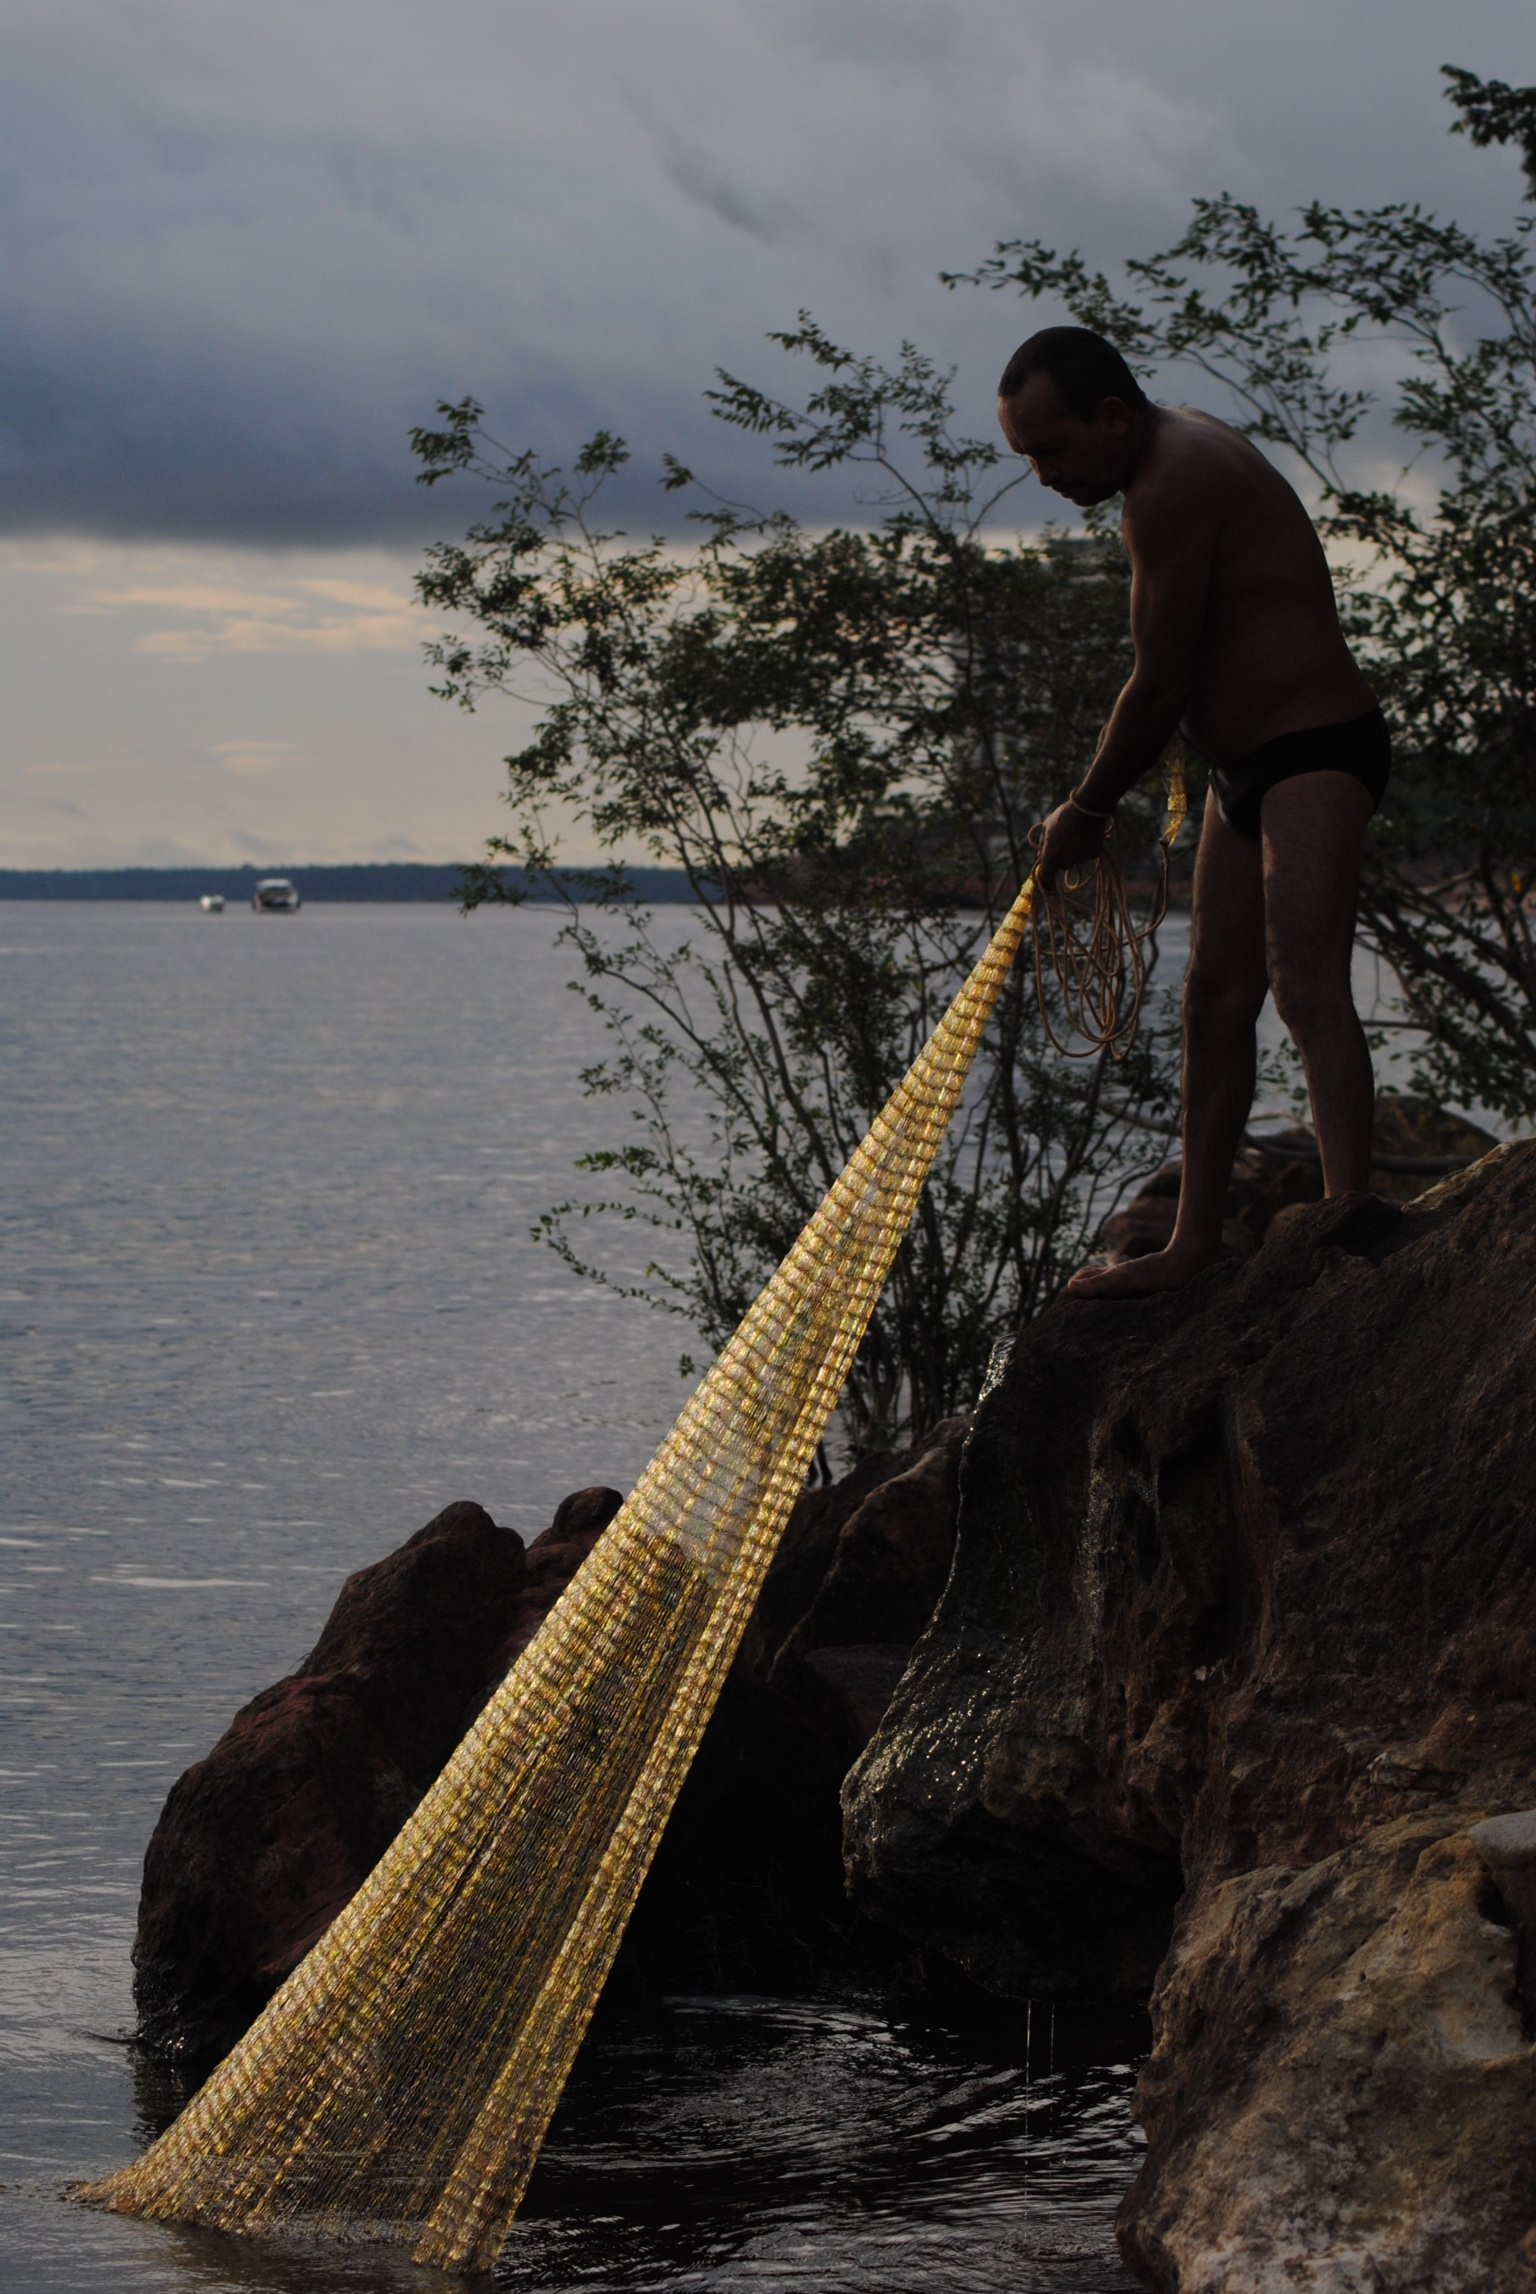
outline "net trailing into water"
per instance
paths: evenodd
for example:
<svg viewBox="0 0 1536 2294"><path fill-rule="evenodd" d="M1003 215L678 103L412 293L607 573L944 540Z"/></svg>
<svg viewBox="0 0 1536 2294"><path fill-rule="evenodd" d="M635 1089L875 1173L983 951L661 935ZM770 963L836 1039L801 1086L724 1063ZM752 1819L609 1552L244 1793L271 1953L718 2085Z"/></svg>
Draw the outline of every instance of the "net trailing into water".
<svg viewBox="0 0 1536 2294"><path fill-rule="evenodd" d="M254 2233L288 2230L400 2240L419 2261L451 2270L489 2269L505 2238L636 1898L911 1217L1030 915L1032 878L921 1053L684 1410L622 1509L371 1875L177 2120L138 2161L79 2194L123 2212Z"/></svg>

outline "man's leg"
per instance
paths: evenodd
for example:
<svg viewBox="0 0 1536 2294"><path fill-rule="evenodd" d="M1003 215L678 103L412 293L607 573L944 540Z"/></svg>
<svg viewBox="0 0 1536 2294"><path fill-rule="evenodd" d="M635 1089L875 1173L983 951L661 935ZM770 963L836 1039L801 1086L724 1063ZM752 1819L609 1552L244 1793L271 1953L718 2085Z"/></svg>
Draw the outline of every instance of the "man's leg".
<svg viewBox="0 0 1536 2294"><path fill-rule="evenodd" d="M1307 1080L1326 1193L1331 1197L1368 1187L1375 1086L1368 1044L1355 1008L1351 976L1361 848L1374 803L1368 791L1349 774L1323 770L1289 779L1267 792L1262 812L1267 961L1277 1009L1300 1053Z"/></svg>
<svg viewBox="0 0 1536 2294"><path fill-rule="evenodd" d="M1267 990L1263 859L1259 843L1239 835L1222 819L1213 797L1208 797L1194 879L1190 958L1184 986L1182 1174L1175 1233L1164 1250L1104 1268L1082 1270L1066 1286L1073 1297L1132 1297L1181 1286L1217 1258L1233 1161L1252 1103L1256 1058L1256 1022Z"/></svg>

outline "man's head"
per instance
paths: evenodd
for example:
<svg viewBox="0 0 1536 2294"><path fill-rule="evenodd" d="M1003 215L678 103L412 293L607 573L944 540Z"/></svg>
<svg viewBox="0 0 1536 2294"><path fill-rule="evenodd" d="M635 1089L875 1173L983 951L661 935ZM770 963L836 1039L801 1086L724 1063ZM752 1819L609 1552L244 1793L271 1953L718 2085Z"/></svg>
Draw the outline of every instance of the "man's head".
<svg viewBox="0 0 1536 2294"><path fill-rule="evenodd" d="M999 421L1010 447L1030 461L1043 484L1081 506L1106 500L1123 489L1136 462L1152 407L1117 348L1087 328L1060 326L1036 332L1015 352L999 382Z"/></svg>

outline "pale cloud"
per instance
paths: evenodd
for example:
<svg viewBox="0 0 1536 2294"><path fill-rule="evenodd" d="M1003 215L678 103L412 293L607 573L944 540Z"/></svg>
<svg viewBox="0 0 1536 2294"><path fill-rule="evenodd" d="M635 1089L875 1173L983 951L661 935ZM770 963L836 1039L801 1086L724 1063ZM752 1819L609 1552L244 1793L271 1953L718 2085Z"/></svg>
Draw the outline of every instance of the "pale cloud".
<svg viewBox="0 0 1536 2294"><path fill-rule="evenodd" d="M86 584L60 603L58 611L85 618L152 615L160 625L135 632L131 650L177 663L199 665L219 655L315 653L336 654L418 650L432 626L405 589L348 578L295 573L278 581L257 581L216 564L198 568L196 552L185 553L193 568L170 579L99 578L99 556L49 566L47 570L77 579L85 575ZM176 616L168 627L160 617ZM337 605L350 611L325 611Z"/></svg>
<svg viewBox="0 0 1536 2294"><path fill-rule="evenodd" d="M305 578L294 580L293 587L298 591L340 604L352 605L368 612L387 615L398 612L405 601L399 591L382 585L336 579Z"/></svg>
<svg viewBox="0 0 1536 2294"><path fill-rule="evenodd" d="M200 664L219 654L348 653L411 650L419 645L424 628L417 616L404 612L393 615L371 614L336 617L305 624L282 617L213 612L203 625L150 631L134 639L134 650L185 664Z"/></svg>
<svg viewBox="0 0 1536 2294"><path fill-rule="evenodd" d="M3 550L6 569L15 574L53 577L66 576L84 579L92 578L100 569L107 554L102 544L76 536L32 536L8 542Z"/></svg>
<svg viewBox="0 0 1536 2294"><path fill-rule="evenodd" d="M0 807L8 864L32 868L255 863L300 872L308 863L413 857L453 861L473 857L496 826L505 752L530 737L530 713L511 701L471 716L435 700L418 644L436 632L437 620L411 605L412 554L375 551L282 552L74 540L42 549L34 542L0 544L0 632L13 660L0 736ZM145 650L142 639L170 635L174 651ZM87 616L72 610L87 599L100 608Z"/></svg>
<svg viewBox="0 0 1536 2294"><path fill-rule="evenodd" d="M274 591L265 591L238 584L191 580L170 584L125 582L92 588L63 609L70 612L109 613L133 607L145 607L197 615L244 615L276 620L299 612L298 601Z"/></svg>
<svg viewBox="0 0 1536 2294"><path fill-rule="evenodd" d="M300 762L291 743L267 740L245 739L215 743L213 750L225 770L240 776L253 776L291 769Z"/></svg>

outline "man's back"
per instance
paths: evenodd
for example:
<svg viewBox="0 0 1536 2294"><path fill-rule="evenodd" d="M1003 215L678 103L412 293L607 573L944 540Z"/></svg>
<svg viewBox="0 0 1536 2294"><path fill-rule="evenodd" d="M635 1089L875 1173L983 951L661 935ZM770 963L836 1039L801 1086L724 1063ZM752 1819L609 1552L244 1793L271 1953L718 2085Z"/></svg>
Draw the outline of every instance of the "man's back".
<svg viewBox="0 0 1536 2294"><path fill-rule="evenodd" d="M1375 698L1344 643L1325 555L1297 494L1257 449L1229 426L1193 409L1161 407L1126 491L1123 525L1136 579L1154 584L1168 577L1174 547L1181 561L1178 580L1197 578L1202 560L1206 584L1192 692L1183 719L1194 746L1214 761L1232 762L1281 734L1349 718L1371 709Z"/></svg>

